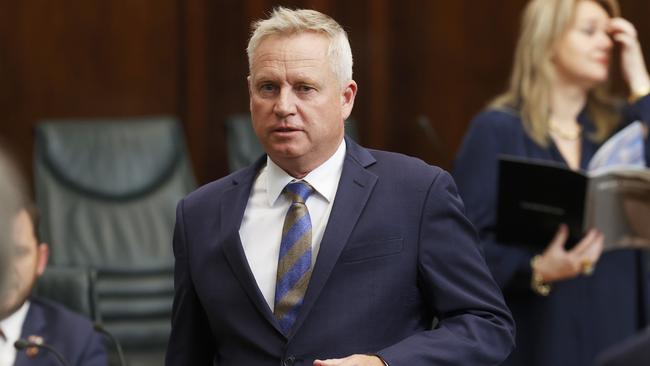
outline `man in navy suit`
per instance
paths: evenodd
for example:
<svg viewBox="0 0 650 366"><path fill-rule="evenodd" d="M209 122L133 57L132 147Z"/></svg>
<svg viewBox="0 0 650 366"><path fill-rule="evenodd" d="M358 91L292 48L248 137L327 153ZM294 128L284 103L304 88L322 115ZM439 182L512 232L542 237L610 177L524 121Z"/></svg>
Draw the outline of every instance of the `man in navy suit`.
<svg viewBox="0 0 650 366"><path fill-rule="evenodd" d="M48 246L39 242L35 231L33 218L26 209L21 209L13 221L12 230L13 235L9 279L9 287L0 299L0 366L27 366L31 365L48 366L60 366L59 360L52 353L32 346L18 352L14 347L14 342L21 338L30 342L47 344L55 349L72 366L107 366L107 354L102 336L95 332L90 321L52 302L29 297L38 277L44 272L49 254Z"/></svg>
<svg viewBox="0 0 650 366"><path fill-rule="evenodd" d="M282 365L338 366L498 365L513 348L514 323L476 243L476 233L467 218L450 175L419 160L393 153L365 149L344 137L344 122L352 109L358 85L352 80L352 55L345 31L331 18L315 11L276 8L270 18L256 23L248 46L250 106L254 130L267 153L253 165L198 189L179 203L174 238L176 264L172 332L167 354L167 365L273 366Z"/></svg>

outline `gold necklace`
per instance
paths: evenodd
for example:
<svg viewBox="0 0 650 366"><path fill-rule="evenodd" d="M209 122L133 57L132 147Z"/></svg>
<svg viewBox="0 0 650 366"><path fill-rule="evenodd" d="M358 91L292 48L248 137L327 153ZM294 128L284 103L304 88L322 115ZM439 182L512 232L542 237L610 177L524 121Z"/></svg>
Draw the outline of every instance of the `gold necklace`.
<svg viewBox="0 0 650 366"><path fill-rule="evenodd" d="M549 133L554 137L565 140L577 140L581 137L582 131L582 126L578 124L575 124L575 128L571 130L564 129L560 127L555 123L552 120L549 124Z"/></svg>

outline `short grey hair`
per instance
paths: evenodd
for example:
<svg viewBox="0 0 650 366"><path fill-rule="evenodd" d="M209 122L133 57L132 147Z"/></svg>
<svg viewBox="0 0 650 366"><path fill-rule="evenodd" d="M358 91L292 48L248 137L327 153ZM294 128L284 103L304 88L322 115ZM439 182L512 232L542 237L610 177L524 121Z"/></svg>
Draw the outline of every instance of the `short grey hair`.
<svg viewBox="0 0 650 366"><path fill-rule="evenodd" d="M347 34L340 24L330 17L315 10L299 9L294 10L282 7L275 7L268 19L258 20L252 24L252 34L247 47L247 51L249 66L249 72L252 65L254 55L257 48L264 38L273 35L288 35L305 32L313 32L325 35L330 41L327 54L333 71L342 84L352 79L353 57Z"/></svg>

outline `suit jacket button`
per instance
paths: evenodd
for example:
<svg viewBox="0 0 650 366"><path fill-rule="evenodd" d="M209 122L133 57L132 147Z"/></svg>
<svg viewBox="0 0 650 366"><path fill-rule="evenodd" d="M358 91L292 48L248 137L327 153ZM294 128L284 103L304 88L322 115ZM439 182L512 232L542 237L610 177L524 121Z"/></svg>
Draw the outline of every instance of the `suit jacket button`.
<svg viewBox="0 0 650 366"><path fill-rule="evenodd" d="M283 366L293 366L295 362L295 358L294 356L290 356L286 358L283 363Z"/></svg>

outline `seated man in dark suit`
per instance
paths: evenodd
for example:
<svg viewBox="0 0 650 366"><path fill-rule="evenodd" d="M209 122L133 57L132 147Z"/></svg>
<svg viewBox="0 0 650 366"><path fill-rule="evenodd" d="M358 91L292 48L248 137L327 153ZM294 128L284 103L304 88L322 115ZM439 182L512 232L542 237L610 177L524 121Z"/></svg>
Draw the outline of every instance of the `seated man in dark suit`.
<svg viewBox="0 0 650 366"><path fill-rule="evenodd" d="M14 347L15 342L20 339L35 343L45 344L54 348L72 366L107 366L107 354L102 336L94 331L92 323L87 319L49 301L29 297L37 279L44 271L47 263L49 252L48 246L39 242L35 231L34 218L27 209L21 209L13 221L12 231L13 236L10 261L9 284L0 300L0 366L27 366L31 365L48 366L61 366L53 353L39 347L29 347L18 352Z"/></svg>
<svg viewBox="0 0 650 366"><path fill-rule="evenodd" d="M352 54L346 33L336 21L318 11L277 8L269 19L257 22L248 46L250 107L254 130L266 153L252 165L197 190L179 202L174 240L175 264L175 295L170 342L167 352L167 366L209 365L228 366L359 366L498 365L512 351L514 327L512 317L478 247L475 229L464 215L464 207L449 174L422 161L396 153L367 149L344 137L344 122L352 111L358 84L352 79ZM433 318L439 319L436 327L432 329Z"/></svg>

